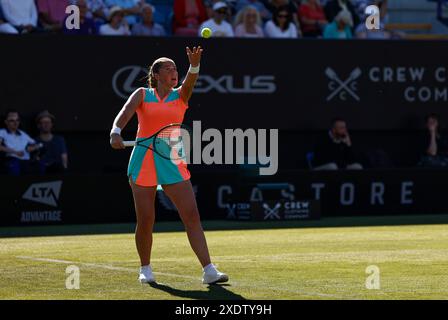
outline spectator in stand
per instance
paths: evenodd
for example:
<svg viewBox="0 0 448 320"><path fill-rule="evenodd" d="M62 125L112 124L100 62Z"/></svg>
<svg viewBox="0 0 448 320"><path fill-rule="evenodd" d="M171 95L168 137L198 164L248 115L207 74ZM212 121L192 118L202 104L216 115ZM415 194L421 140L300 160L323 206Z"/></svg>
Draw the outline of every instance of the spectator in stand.
<svg viewBox="0 0 448 320"><path fill-rule="evenodd" d="M236 10L238 13L247 6L251 6L256 8L260 15L261 19L265 22L271 19L272 18L272 14L271 13L261 1L257 0L238 0L236 4Z"/></svg>
<svg viewBox="0 0 448 320"><path fill-rule="evenodd" d="M321 37L323 29L324 29L328 22L326 19L325 14L323 8L318 0L304 0L301 4L298 11L299 20L301 24L302 33L304 37Z"/></svg>
<svg viewBox="0 0 448 320"><path fill-rule="evenodd" d="M349 133L347 129L346 122L342 119L334 119L332 122L332 127L324 138L316 145L313 163L314 167L314 170L327 170L350 169L355 170L363 169L363 166L357 161L357 157L353 147Z"/></svg>
<svg viewBox="0 0 448 320"><path fill-rule="evenodd" d="M36 143L30 136L23 131L19 129L20 119L18 111L12 110L7 112L5 121L6 129L0 129L0 151L6 153L6 171L8 174L17 176L22 174L31 172L30 153L37 151L41 146Z"/></svg>
<svg viewBox="0 0 448 320"><path fill-rule="evenodd" d="M224 2L227 6L227 13L225 17L225 20L230 23L232 21L232 17L235 15L236 11L235 9L236 5L235 1L227 0L203 0L206 9L206 13L208 18L212 18L214 14L213 6L217 3L220 2Z"/></svg>
<svg viewBox="0 0 448 320"><path fill-rule="evenodd" d="M39 155L40 173L63 173L68 167L68 155L65 140L62 136L56 135L52 133L55 117L47 111L45 110L36 117L36 121L39 133L35 140L42 145Z"/></svg>
<svg viewBox="0 0 448 320"><path fill-rule="evenodd" d="M38 8L39 14L39 20L43 28L47 31L58 32L62 31L63 27L63 23L66 17L66 9L70 4L70 0L36 0Z"/></svg>
<svg viewBox="0 0 448 320"><path fill-rule="evenodd" d="M207 20L207 16L205 7L202 0L174 0L174 9L173 30L173 34L181 36L197 36L199 27L203 22Z"/></svg>
<svg viewBox="0 0 448 320"><path fill-rule="evenodd" d="M261 27L261 19L260 14L254 6L248 5L241 10L237 15L235 19L235 37L258 38L263 38L264 36L263 31Z"/></svg>
<svg viewBox="0 0 448 320"><path fill-rule="evenodd" d="M153 6L148 4L143 4L141 11L142 22L135 25L132 30L132 34L138 36L165 36L166 34L165 30L161 25L154 22L153 19L153 14L154 10L155 10Z"/></svg>
<svg viewBox="0 0 448 320"><path fill-rule="evenodd" d="M109 12L109 23L101 26L99 30L99 35L116 36L127 36L131 35L127 21L124 17L124 13L120 7L112 7Z"/></svg>
<svg viewBox="0 0 448 320"><path fill-rule="evenodd" d="M33 0L23 0L19 1L15 0L0 0L0 4L5 20L17 29L19 33L28 33L33 32L37 30L38 19L38 15L36 6Z"/></svg>
<svg viewBox="0 0 448 320"><path fill-rule="evenodd" d="M18 34L18 30L13 27L10 23L6 22L5 18L4 18L2 10L0 4L0 33L17 34Z"/></svg>
<svg viewBox="0 0 448 320"><path fill-rule="evenodd" d="M212 30L213 37L234 37L234 33L231 25L225 20L226 15L227 17L228 9L226 3L222 2L218 2L213 5L213 18L206 21L200 26L199 31L199 36L202 29L207 27Z"/></svg>
<svg viewBox="0 0 448 320"><path fill-rule="evenodd" d="M326 26L324 32L324 39L350 39L353 37L351 29L353 26L353 21L352 16L349 11L345 10L341 10L331 23Z"/></svg>
<svg viewBox="0 0 448 320"><path fill-rule="evenodd" d="M140 11L141 13L141 7L144 3L144 1L142 0L105 0L106 5L110 8L115 7L117 7L116 6L121 8L123 13L126 18L127 24L132 27L132 26L138 22Z"/></svg>
<svg viewBox="0 0 448 320"><path fill-rule="evenodd" d="M448 138L444 135L441 134L439 123L439 117L435 114L431 114L426 117L426 131L423 137L424 138L423 145L424 155L420 158L419 166L425 167L436 168L444 168L448 167Z"/></svg>
<svg viewBox="0 0 448 320"><path fill-rule="evenodd" d="M288 11L292 18L292 22L293 22L297 29L297 33L301 36L301 32L300 25L297 13L298 13L298 8L295 2L291 0L266 0L265 3L266 8L274 15L276 11L280 8L285 9Z"/></svg>
<svg viewBox="0 0 448 320"><path fill-rule="evenodd" d="M358 16L354 6L350 0L329 0L324 7L325 16L330 23L333 22L334 18L338 15L341 10L345 10L350 12L352 17L354 27L355 26L359 25L360 20Z"/></svg>
<svg viewBox="0 0 448 320"><path fill-rule="evenodd" d="M265 24L265 33L267 37L272 38L297 38L298 36L297 29L292 20L292 17L289 10L285 7L280 7L276 9L273 15L273 18Z"/></svg>
<svg viewBox="0 0 448 320"><path fill-rule="evenodd" d="M87 16L88 12L87 0L76 0L72 3L78 6L80 14L80 24L79 29L75 28L69 30L65 22L63 24L63 30L64 34L75 35L92 35L97 33L95 23L93 19ZM65 18L68 19L69 17Z"/></svg>

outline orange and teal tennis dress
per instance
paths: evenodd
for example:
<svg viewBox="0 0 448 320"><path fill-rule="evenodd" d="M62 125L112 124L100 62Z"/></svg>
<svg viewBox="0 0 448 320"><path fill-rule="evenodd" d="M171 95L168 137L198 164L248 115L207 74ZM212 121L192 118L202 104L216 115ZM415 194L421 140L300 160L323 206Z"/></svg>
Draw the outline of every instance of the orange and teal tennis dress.
<svg viewBox="0 0 448 320"><path fill-rule="evenodd" d="M131 155L128 167L128 175L135 184L142 186L154 186L166 184L173 184L190 179L190 173L187 168L187 164L183 161L176 163L162 157L148 148L153 143L153 139L146 139L156 133L163 127L173 123L182 123L185 112L188 106L180 97L180 88L174 89L162 100L158 97L157 91L153 88L145 88L142 103L136 110L138 118L138 128L136 142L141 141L141 145L136 144Z"/></svg>

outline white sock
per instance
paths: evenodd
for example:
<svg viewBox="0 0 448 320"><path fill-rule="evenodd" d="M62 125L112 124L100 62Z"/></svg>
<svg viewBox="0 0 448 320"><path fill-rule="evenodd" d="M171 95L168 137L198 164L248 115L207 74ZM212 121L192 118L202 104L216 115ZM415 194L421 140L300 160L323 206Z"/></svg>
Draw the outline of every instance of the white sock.
<svg viewBox="0 0 448 320"><path fill-rule="evenodd" d="M140 272L147 271L153 272L152 271L151 266L149 265L144 265L146 266L141 266L140 268Z"/></svg>
<svg viewBox="0 0 448 320"><path fill-rule="evenodd" d="M203 268L203 271L207 273L216 269L214 265L211 263L209 264Z"/></svg>

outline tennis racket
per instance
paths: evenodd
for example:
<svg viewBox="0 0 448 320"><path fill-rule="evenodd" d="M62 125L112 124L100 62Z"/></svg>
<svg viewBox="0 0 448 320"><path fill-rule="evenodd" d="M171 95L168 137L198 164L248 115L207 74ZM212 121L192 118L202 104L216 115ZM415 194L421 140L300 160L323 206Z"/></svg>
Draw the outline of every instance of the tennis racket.
<svg viewBox="0 0 448 320"><path fill-rule="evenodd" d="M140 138L135 141L123 141L124 147L140 147L149 149L156 153L163 158L170 160L177 160L186 159L187 151L185 147L189 148L191 139L191 129L186 125L179 123L173 123L161 128L158 132L147 138Z"/></svg>

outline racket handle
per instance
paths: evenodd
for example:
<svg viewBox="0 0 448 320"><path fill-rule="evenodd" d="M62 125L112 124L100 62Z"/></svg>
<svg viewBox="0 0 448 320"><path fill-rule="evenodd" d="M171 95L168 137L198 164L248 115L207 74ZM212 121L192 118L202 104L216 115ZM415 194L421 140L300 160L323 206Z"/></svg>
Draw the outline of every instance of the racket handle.
<svg viewBox="0 0 448 320"><path fill-rule="evenodd" d="M127 147L131 147L135 146L135 141L123 141L124 146Z"/></svg>

